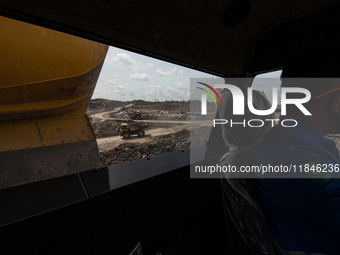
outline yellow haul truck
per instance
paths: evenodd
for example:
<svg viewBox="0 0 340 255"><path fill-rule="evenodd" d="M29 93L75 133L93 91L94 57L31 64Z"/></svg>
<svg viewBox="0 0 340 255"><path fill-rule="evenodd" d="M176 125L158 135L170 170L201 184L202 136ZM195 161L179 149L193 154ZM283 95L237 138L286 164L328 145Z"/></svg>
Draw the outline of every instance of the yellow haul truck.
<svg viewBox="0 0 340 255"><path fill-rule="evenodd" d="M5 36L0 36L0 67L1 71L0 84L0 158L1 162L0 177L0 188L6 188L60 176L98 167L99 161L98 149L90 123L85 113L92 95L108 49L106 45L4 17L0 17L0 33Z"/></svg>
<svg viewBox="0 0 340 255"><path fill-rule="evenodd" d="M140 113L131 113L130 115L130 119L135 120L141 120L142 118L142 114Z"/></svg>
<svg viewBox="0 0 340 255"><path fill-rule="evenodd" d="M144 129L148 128L150 126L146 123L131 123L133 124L126 123L122 123L120 129L120 136L121 136L125 139L130 138L132 134L133 135L137 135L140 137L144 136L145 134Z"/></svg>

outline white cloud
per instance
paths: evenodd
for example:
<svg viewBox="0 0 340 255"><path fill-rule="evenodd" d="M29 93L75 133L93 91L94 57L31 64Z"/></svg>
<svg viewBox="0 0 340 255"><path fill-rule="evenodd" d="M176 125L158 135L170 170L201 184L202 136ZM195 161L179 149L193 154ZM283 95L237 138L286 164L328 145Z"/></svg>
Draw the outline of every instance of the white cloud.
<svg viewBox="0 0 340 255"><path fill-rule="evenodd" d="M174 88L168 87L167 86L167 91L169 91L171 93L178 93L179 91Z"/></svg>
<svg viewBox="0 0 340 255"><path fill-rule="evenodd" d="M131 89L133 88L128 87L127 84L121 84L114 86L114 87L112 92L117 95L122 96L134 96L135 94L133 90Z"/></svg>
<svg viewBox="0 0 340 255"><path fill-rule="evenodd" d="M176 87L177 88L181 90L188 91L189 90L189 86L186 85L182 83L178 83Z"/></svg>
<svg viewBox="0 0 340 255"><path fill-rule="evenodd" d="M106 85L107 83L107 86L111 88L115 86L114 85L120 84L118 83L120 82L118 76L118 75L115 74L110 77L112 79L107 80Z"/></svg>
<svg viewBox="0 0 340 255"><path fill-rule="evenodd" d="M190 96L189 87L185 85L182 83L178 83L176 87L169 87L169 85L166 89L166 93L165 94L167 98L178 100L188 100Z"/></svg>
<svg viewBox="0 0 340 255"><path fill-rule="evenodd" d="M177 68L174 68L169 71L163 71L159 69L156 70L157 73L162 76L169 76L176 73L177 72Z"/></svg>
<svg viewBox="0 0 340 255"><path fill-rule="evenodd" d="M171 99L175 98L174 99L188 100L190 95L189 88L190 87L182 83L179 83L175 86L177 87L170 87L168 86L166 90L166 96L171 98Z"/></svg>
<svg viewBox="0 0 340 255"><path fill-rule="evenodd" d="M158 84L151 84L145 89L146 91L143 96L146 100L150 100L152 101L156 99L161 100L162 100L163 96L163 92L160 85Z"/></svg>
<svg viewBox="0 0 340 255"><path fill-rule="evenodd" d="M111 79L107 80L104 84L107 88L110 88L108 90L104 89L100 91L103 94L107 95L111 95L116 99L121 97L122 96L133 96L135 95L134 90L125 83L121 83L117 75L113 75L112 74Z"/></svg>
<svg viewBox="0 0 340 255"><path fill-rule="evenodd" d="M145 69L153 66L152 63L148 63L144 65L142 63L132 59L130 55L125 53L117 53L115 57L112 60L112 62L116 65L121 67L122 68L127 68L136 71Z"/></svg>
<svg viewBox="0 0 340 255"><path fill-rule="evenodd" d="M178 74L183 75L185 75L185 72L183 70L179 70L178 73Z"/></svg>
<svg viewBox="0 0 340 255"><path fill-rule="evenodd" d="M118 53L112 60L116 65L121 66L132 65L136 63L136 61L131 59L130 55L129 55L125 53Z"/></svg>
<svg viewBox="0 0 340 255"><path fill-rule="evenodd" d="M149 81L150 79L150 78L146 73L138 74L140 73L136 73L134 74L130 74L130 78L136 80L145 81Z"/></svg>

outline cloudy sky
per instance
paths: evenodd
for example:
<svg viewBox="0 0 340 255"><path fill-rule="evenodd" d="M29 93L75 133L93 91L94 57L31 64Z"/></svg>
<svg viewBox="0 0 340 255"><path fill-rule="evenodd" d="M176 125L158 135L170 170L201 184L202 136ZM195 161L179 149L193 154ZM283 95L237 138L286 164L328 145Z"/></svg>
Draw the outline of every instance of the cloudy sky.
<svg viewBox="0 0 340 255"><path fill-rule="evenodd" d="M141 99L149 101L153 101L156 99L160 101L169 100L189 100L190 93L189 92L190 78L210 78L212 75L201 72L141 55L113 47L110 47L107 55L92 98L103 98L115 100L127 101L137 99Z"/></svg>
<svg viewBox="0 0 340 255"><path fill-rule="evenodd" d="M171 100L184 100L186 101L190 99L190 78L209 78L214 79L213 75L201 72L173 64L120 49L114 47L110 47L108 52L100 75L92 98L102 98L114 100L127 101L138 99L149 101L160 100L158 101ZM280 72L275 72L268 75L271 77L278 77Z"/></svg>

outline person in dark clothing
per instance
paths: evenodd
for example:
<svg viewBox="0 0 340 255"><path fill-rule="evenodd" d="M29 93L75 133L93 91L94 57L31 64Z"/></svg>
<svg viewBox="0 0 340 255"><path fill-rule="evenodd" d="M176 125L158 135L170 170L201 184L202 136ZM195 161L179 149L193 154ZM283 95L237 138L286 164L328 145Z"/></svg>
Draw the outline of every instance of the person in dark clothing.
<svg viewBox="0 0 340 255"><path fill-rule="evenodd" d="M319 169L328 170L321 173L317 172L306 171L305 178L277 179L256 179L256 185L260 192L262 203L262 207L269 221L271 234L284 250L288 251L292 254L324 254L340 254L340 192L339 169L340 165L339 152L334 141L325 137L326 134L338 134L340 129L340 55L338 50L330 51L321 51L298 56L285 66L282 73L282 87L302 87L308 89L311 94L311 100L304 105L311 115L305 115L294 105L287 105L287 115L280 117L280 122L285 119L294 119L298 125L289 128L278 125L269 130L256 148L255 159L255 165L293 165L297 167L301 166L308 169ZM289 98L298 98L302 95L292 94ZM312 174L317 174L317 178L311 178Z"/></svg>

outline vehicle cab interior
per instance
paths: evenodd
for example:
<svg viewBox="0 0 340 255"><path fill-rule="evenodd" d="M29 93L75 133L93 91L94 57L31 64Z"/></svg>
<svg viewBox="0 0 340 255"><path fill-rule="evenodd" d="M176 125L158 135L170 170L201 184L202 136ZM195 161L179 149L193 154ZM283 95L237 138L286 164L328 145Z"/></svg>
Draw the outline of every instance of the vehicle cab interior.
<svg viewBox="0 0 340 255"><path fill-rule="evenodd" d="M205 145L101 168L93 162L99 159L94 135L89 126L85 111L96 85L91 83L92 75L98 75L108 46L112 46L221 77L228 83L229 79L246 77L252 79L257 75L282 69L287 61L297 54L323 48L339 48L340 0L271 0L164 1L109 1L103 0L71 1L5 0L0 3L0 27L3 38L11 37L11 32L18 27L10 26L8 20L24 22L91 41L80 45L88 53L74 57L91 63L72 82L71 90L63 90L63 95L66 99L59 104L51 97L49 104L32 104L38 101L28 101L20 93L32 95L29 84L35 83L34 77L20 90L21 81L11 84L4 78L0 79L0 128L0 180L0 218L1 254L74 254L195 255L218 254L243 255L281 254L272 240L266 219L258 203L251 181L228 182L224 179L190 179L190 150L196 150L199 157L196 162L218 162L227 151L220 127L213 128ZM38 167L47 171L51 163L67 168L61 161L66 158L75 159L71 172L61 171L58 175L47 176L42 179L23 178L27 173L27 157L38 162L47 160ZM69 143L45 143L38 127L37 142L33 142L31 125L37 117L48 124L46 130L52 130L55 124L66 130L64 139L69 139ZM40 56L33 50L47 45L57 48L52 42L35 42L33 35L31 39L32 64ZM20 69L20 57L14 65L8 64L8 60L0 61L5 78L16 65ZM3 56L18 50L4 39L0 39ZM81 123L82 127L75 129L58 117L61 111L68 113L74 127ZM67 101L77 90L80 94L77 100ZM39 88L61 84L37 83ZM80 93L80 83L86 83L86 92ZM25 131L19 136L13 131L20 127ZM34 169L37 165L33 164L28 173L37 176ZM38 145L32 147L26 146L25 140ZM252 84L237 84L243 90ZM18 138L9 141L7 134ZM86 138L79 143L78 135ZM241 196L247 192L248 200ZM72 76L66 72L64 79ZM29 37L23 30L19 33ZM57 56L63 51L58 48ZM48 123L50 115L55 116ZM22 42L15 39L18 46Z"/></svg>

